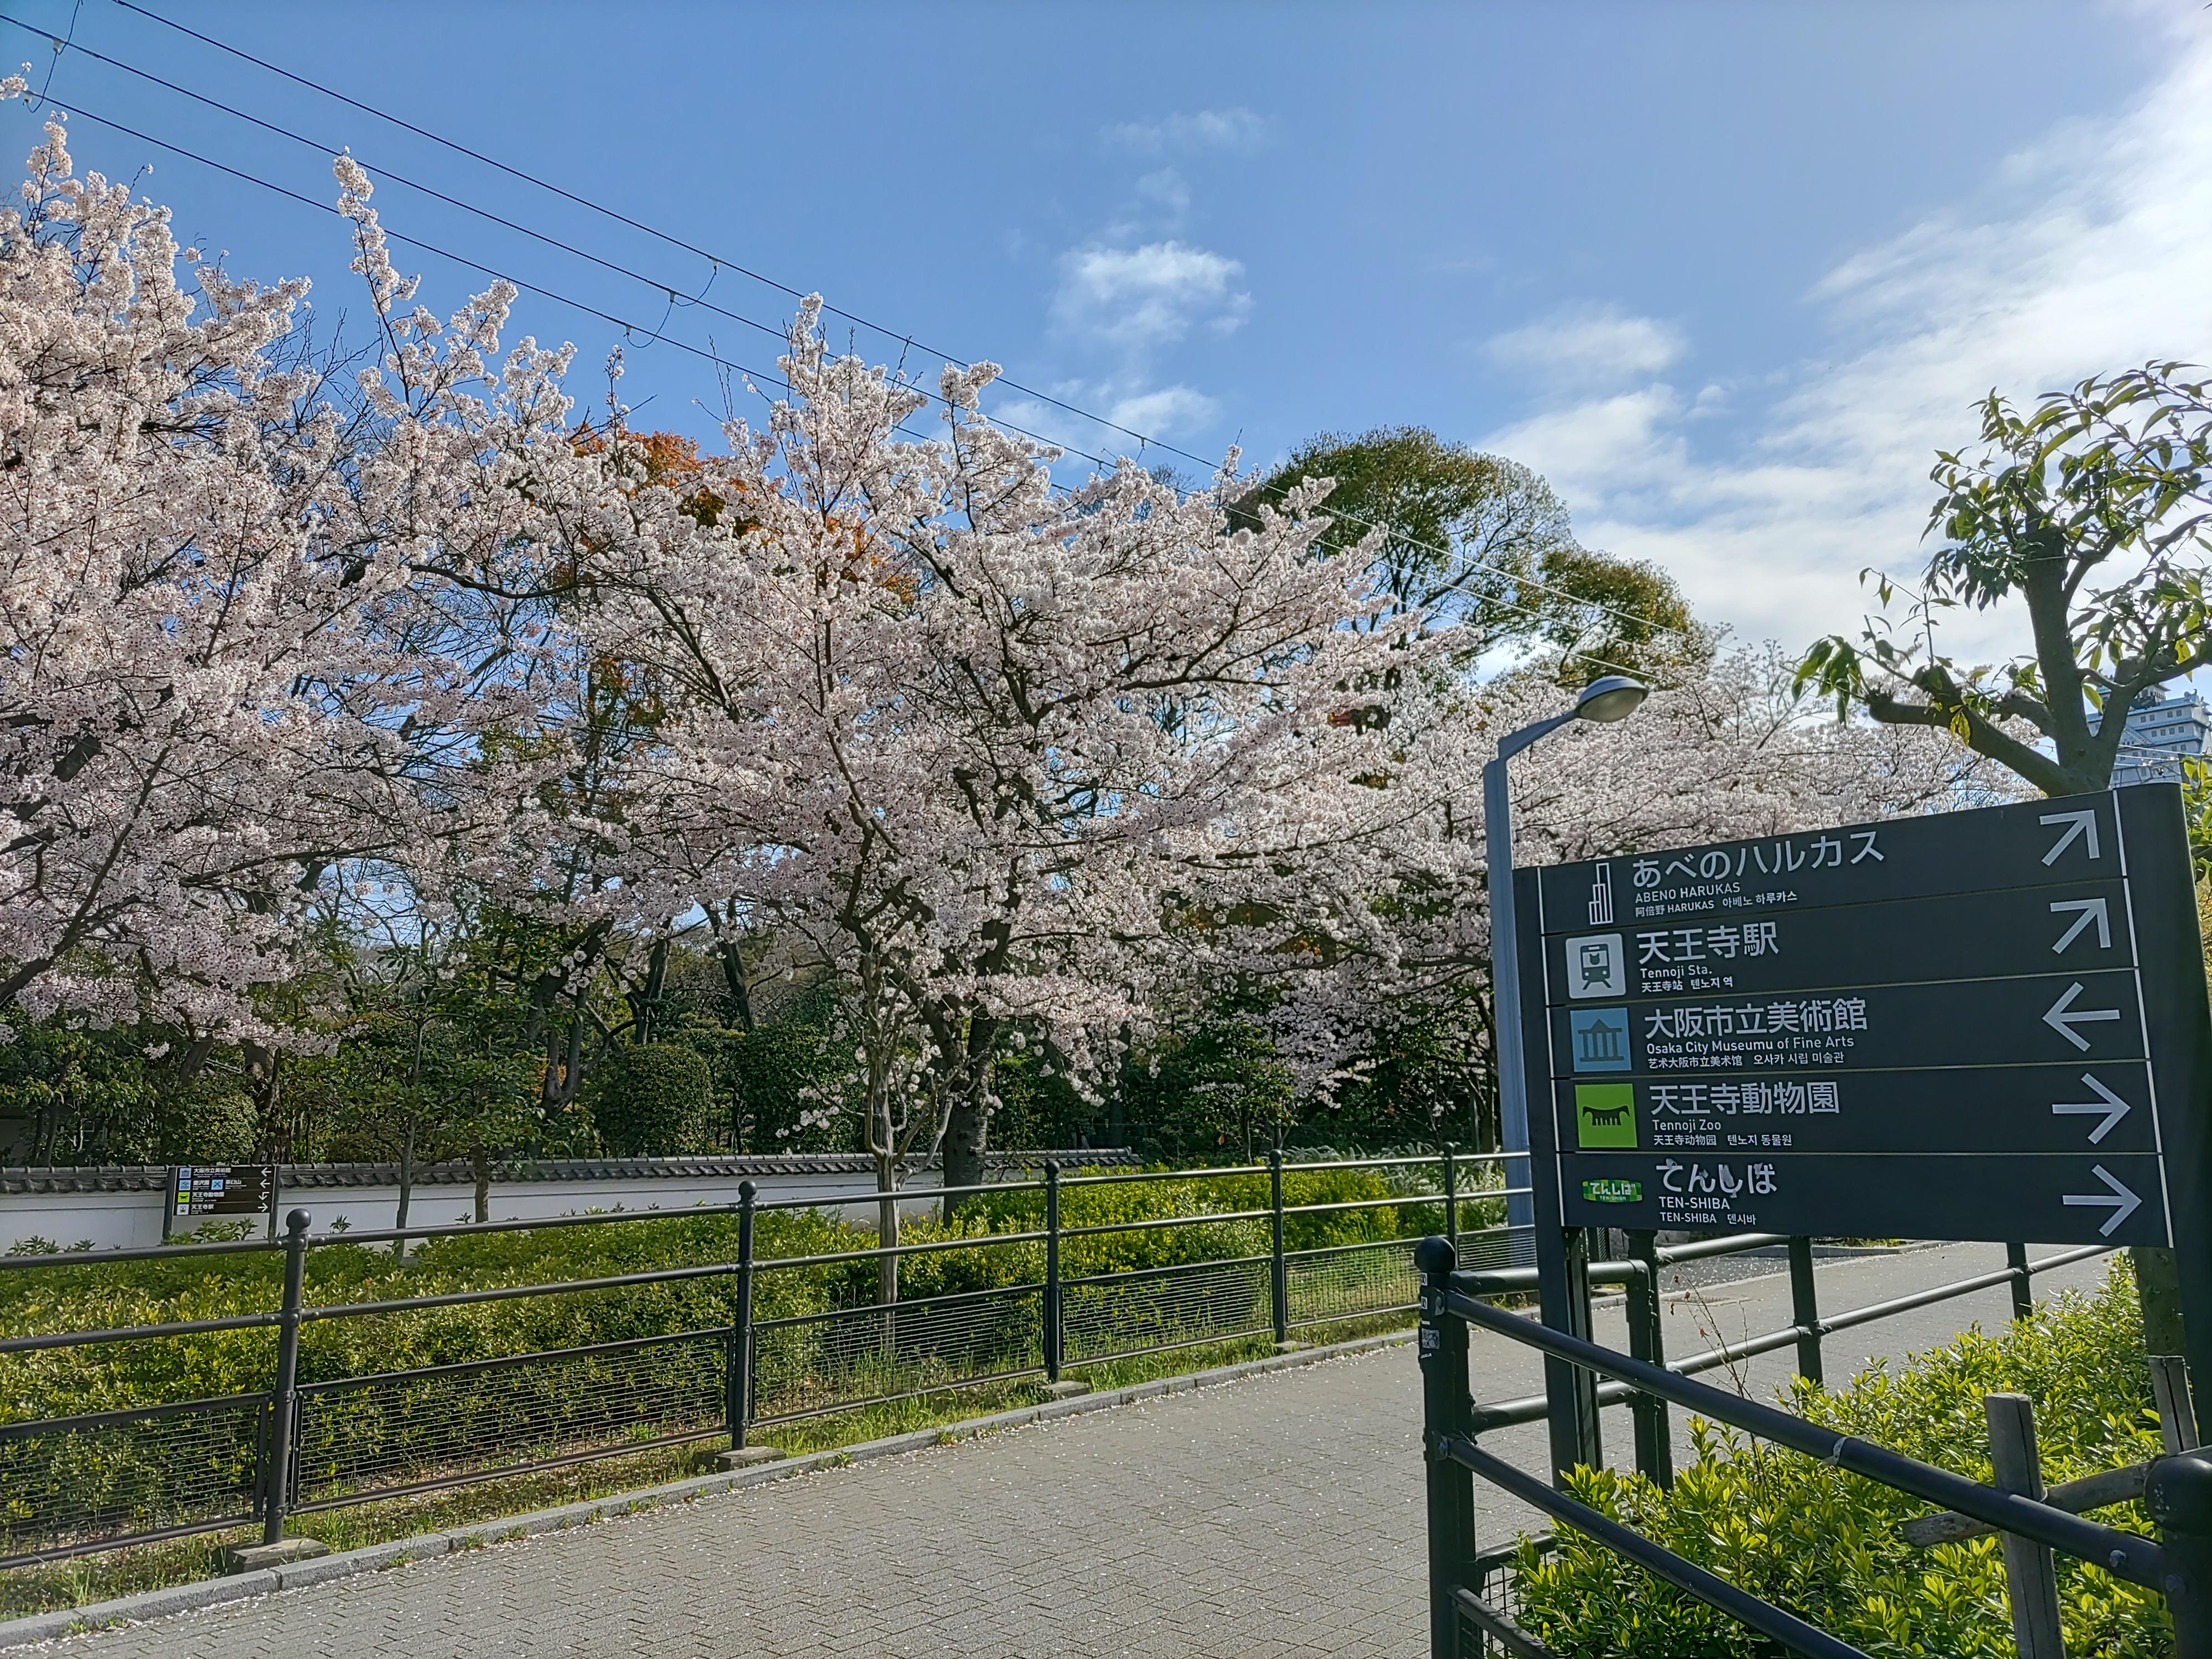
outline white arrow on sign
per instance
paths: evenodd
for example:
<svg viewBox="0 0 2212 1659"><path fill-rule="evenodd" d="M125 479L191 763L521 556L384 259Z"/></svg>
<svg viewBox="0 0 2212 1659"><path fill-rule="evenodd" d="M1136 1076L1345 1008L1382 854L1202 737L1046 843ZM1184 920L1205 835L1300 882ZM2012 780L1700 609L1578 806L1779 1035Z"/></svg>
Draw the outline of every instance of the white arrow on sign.
<svg viewBox="0 0 2212 1659"><path fill-rule="evenodd" d="M2094 861L2101 859L2095 813L2094 808L2039 816L2039 822L2045 825L2067 824L2065 832L2044 856L2042 861L2048 867L2076 840L2086 836L2087 857Z"/></svg>
<svg viewBox="0 0 2212 1659"><path fill-rule="evenodd" d="M2110 1206L2113 1212L2100 1227L2101 1236L2110 1237L2142 1203L2141 1198L2112 1176L2102 1165L2093 1165L2092 1173L2102 1181L2109 1189L2109 1194L2063 1194L2061 1200L2066 1206Z"/></svg>
<svg viewBox="0 0 2212 1659"><path fill-rule="evenodd" d="M2081 1051L2087 1052L2092 1045L2072 1028L2077 1024L2120 1020L2121 1011L2115 1009L2069 1012L2075 1000L2083 993L2084 986L2078 981L2072 983L2043 1017L2044 1021Z"/></svg>
<svg viewBox="0 0 2212 1659"><path fill-rule="evenodd" d="M2051 1109L2056 1115L2101 1115L2104 1120L2088 1134L2091 1144L2099 1144L2131 1110L2131 1103L2112 1091L2092 1073L2083 1073L2081 1081L2101 1097L2098 1101L2081 1103L2053 1103Z"/></svg>
<svg viewBox="0 0 2212 1659"><path fill-rule="evenodd" d="M2112 942L2107 899L2102 897L2051 902L2048 908L2052 914L2076 913L2075 920L2052 947L2053 953L2062 953L2094 921L2097 932L2097 942L2100 948L2109 949Z"/></svg>

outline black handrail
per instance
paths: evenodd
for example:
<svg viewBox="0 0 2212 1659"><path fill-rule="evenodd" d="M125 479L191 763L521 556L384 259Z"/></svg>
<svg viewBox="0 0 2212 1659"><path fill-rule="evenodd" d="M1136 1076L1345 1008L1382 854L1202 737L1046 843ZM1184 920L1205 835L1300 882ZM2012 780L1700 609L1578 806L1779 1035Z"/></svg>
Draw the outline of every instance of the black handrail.
<svg viewBox="0 0 2212 1659"><path fill-rule="evenodd" d="M1784 1412L1711 1387L1484 1303L1454 1288L1443 1295L1444 1310L1468 1322L1723 1423L2013 1534L2099 1564L2115 1576L2153 1590L2163 1589L2166 1564L2160 1547L2150 1540L2078 1517L2014 1493L2005 1492ZM1417 1253L1444 1242L1425 1239Z"/></svg>

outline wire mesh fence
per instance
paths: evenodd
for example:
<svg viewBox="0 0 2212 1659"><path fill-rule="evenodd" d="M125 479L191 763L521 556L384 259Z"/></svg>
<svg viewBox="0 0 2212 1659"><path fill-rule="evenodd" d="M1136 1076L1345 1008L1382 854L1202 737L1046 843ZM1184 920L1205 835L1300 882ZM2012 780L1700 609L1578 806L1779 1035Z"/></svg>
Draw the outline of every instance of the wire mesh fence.
<svg viewBox="0 0 2212 1659"><path fill-rule="evenodd" d="M258 1514L258 1482L270 1396L261 1393L0 1425L0 1567L245 1523Z"/></svg>
<svg viewBox="0 0 2212 1659"><path fill-rule="evenodd" d="M1068 1281L1062 1293L1062 1329L1066 1358L1070 1362L1091 1361L1229 1340L1271 1330L1273 1318L1270 1257L1255 1257L1224 1261L1204 1261L1086 1277Z"/></svg>
<svg viewBox="0 0 2212 1659"><path fill-rule="evenodd" d="M295 1492L289 1507L303 1510L456 1485L721 1433L726 1426L727 1331L713 1328L574 1349L301 1385L292 1457Z"/></svg>
<svg viewBox="0 0 2212 1659"><path fill-rule="evenodd" d="M752 1423L769 1424L1036 1371L1043 1367L1043 1285L1026 1285L760 1321L752 1327Z"/></svg>
<svg viewBox="0 0 2212 1659"><path fill-rule="evenodd" d="M1495 1158L1461 1163L1432 1156L1152 1171L1107 1170L953 1191L902 1188L899 1202L956 1198L975 1207L910 1227L887 1249L848 1218L873 1192L697 1209L658 1218L620 1212L309 1237L300 1213L283 1239L116 1253L115 1259L0 1259L0 1410L49 1414L0 1426L0 1566L258 1521L280 1532L286 1515L468 1485L657 1447L745 1435L779 1423L1131 1357L1285 1334L1289 1328L1391 1315L1412 1307L1411 1237L1437 1226L1455 1194L1462 1220L1490 1219ZM60 1303L34 1287L98 1290L112 1273L133 1291L184 1285L219 1316L111 1330L40 1328ZM270 1382L261 1392L166 1403L161 1391L195 1368ZM1478 1227L1462 1236L1466 1260L1518 1260L1506 1229ZM270 1250L285 1267L283 1308L269 1310ZM886 1302L878 1288L887 1259L899 1261L900 1296ZM71 1408L143 1395L147 1403L89 1413ZM575 1264L593 1277L556 1278L552 1264Z"/></svg>

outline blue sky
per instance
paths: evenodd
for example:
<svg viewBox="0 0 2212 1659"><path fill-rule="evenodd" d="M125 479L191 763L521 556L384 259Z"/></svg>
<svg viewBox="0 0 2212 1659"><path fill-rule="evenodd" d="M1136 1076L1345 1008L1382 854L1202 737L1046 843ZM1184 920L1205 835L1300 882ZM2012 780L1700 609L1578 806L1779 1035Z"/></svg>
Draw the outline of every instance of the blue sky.
<svg viewBox="0 0 2212 1659"><path fill-rule="evenodd" d="M1262 462L1318 429L1412 422L1527 460L1553 479L1589 544L1663 562L1707 617L1795 645L1857 617L1862 566L1914 567L1933 448L1970 437L1968 400L1993 385L2019 394L2154 356L2212 356L2212 15L2188 0L2148 3L1220 6L271 4L143 4L879 324L851 337L869 357L934 369L919 346L1000 361L1014 377L1212 459L1234 441ZM6 59L29 59L57 105L125 123L323 202L334 195L326 158L48 41L58 34L472 202L764 324L787 315L789 297L225 56L106 0L4 0ZM81 160L173 206L178 232L253 276L309 275L325 319L359 304L339 222L80 118L71 141ZM388 225L759 368L773 362L773 339L386 182L376 198ZM633 339L623 391L644 422L712 436L721 398L711 364ZM596 367L622 331L550 301L525 298L519 328L579 346L578 396L602 395ZM481 276L404 246L434 309L449 310ZM1130 441L1010 395L1000 404L1089 449ZM2002 645L2003 619L1949 623L1953 649ZM35 141L35 118L18 105L0 112L17 155Z"/></svg>

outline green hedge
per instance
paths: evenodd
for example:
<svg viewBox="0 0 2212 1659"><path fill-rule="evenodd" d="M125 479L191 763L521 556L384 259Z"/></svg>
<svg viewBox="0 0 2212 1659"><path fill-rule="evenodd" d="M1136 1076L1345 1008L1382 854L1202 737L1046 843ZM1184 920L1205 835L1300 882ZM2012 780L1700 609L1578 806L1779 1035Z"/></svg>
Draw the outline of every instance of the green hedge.
<svg viewBox="0 0 2212 1659"><path fill-rule="evenodd" d="M1930 1506L1808 1457L1692 1421L1698 1456L1665 1492L1632 1473L1580 1470L1573 1479L1577 1497L1680 1554L1877 1656L2013 1656L1999 1540L1992 1536L1922 1552L1903 1542L1897 1528ZM2148 1459L2160 1451L2131 1274L2122 1260L2094 1294L2064 1293L2033 1318L1995 1336L1975 1330L1892 1370L1880 1365L1834 1393L1798 1381L1784 1394L1789 1408L1824 1425L1985 1482L1991 1478L1983 1397L1996 1392L2027 1393L2034 1401L2043 1476L2048 1485ZM1517 1562L1525 1626L1566 1659L1764 1659L1784 1651L1578 1534L1562 1528L1557 1555L1545 1558L1526 1545ZM2170 1631L2160 1599L2062 1554L2057 1577L2067 1650L2077 1659L2142 1659L2171 1651ZM2107 1524L2148 1532L2134 1504L2099 1513Z"/></svg>
<svg viewBox="0 0 2212 1659"><path fill-rule="evenodd" d="M734 1280L719 1278L307 1322L301 1334L301 1380L312 1382L716 1326L728 1322ZM399 1261L386 1245L318 1244L309 1257L307 1303L318 1307L735 1261L738 1224L731 1215L649 1212L626 1221L429 1239ZM202 1320L274 1310L281 1304L283 1255L276 1250L224 1256L0 1271L0 1333L9 1335ZM259 1390L269 1384L274 1333L257 1329L0 1357L0 1422ZM918 1254L902 1261L901 1296L909 1298L1038 1282L1044 1270L1042 1243L988 1245L990 1235L1042 1229L1042 1192L992 1194L968 1206L950 1226L930 1218L908 1221L902 1237L911 1243L974 1237L979 1248ZM870 1248L874 1230L807 1212L776 1212L757 1218L756 1313L763 1319L872 1304L877 1293L872 1261L776 1271L772 1260ZM1062 1273L1073 1277L1267 1254L1270 1226L1263 1217L1071 1237L1062 1246ZM1265 1175L1194 1180L1164 1171L1159 1180L1066 1188L1060 1208L1065 1228L1264 1209L1269 1200ZM1292 1250L1419 1235L1442 1227L1440 1202L1289 1218L1285 1243ZM1288 1173L1286 1203L1334 1202L1419 1192L1399 1176L1370 1170Z"/></svg>

